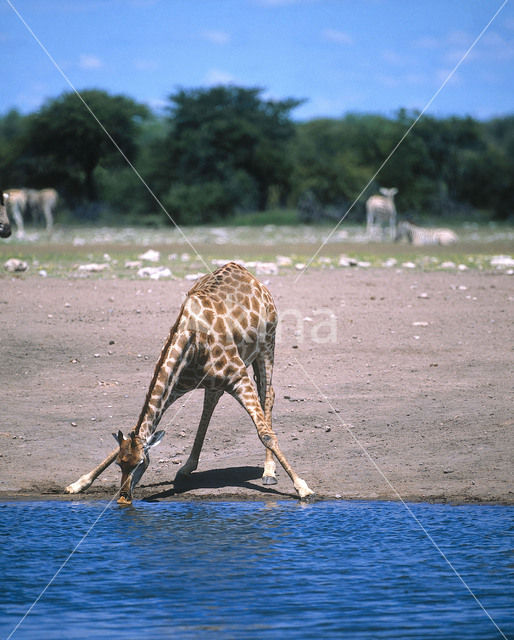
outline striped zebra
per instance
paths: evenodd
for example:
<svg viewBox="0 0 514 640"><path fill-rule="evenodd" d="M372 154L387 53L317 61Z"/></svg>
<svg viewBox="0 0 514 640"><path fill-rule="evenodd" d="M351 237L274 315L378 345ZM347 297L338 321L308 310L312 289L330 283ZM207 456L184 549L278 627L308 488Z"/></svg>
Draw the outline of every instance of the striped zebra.
<svg viewBox="0 0 514 640"><path fill-rule="evenodd" d="M398 193L398 189L394 188L380 188L379 190L382 195L372 195L366 202L367 226L367 233L368 237L376 236L378 231L381 239L385 234L386 227L389 226L389 233L391 240L395 240L396 220L396 210L394 202L394 196Z"/></svg>
<svg viewBox="0 0 514 640"><path fill-rule="evenodd" d="M437 245L447 246L456 243L458 238L455 232L446 228L438 228L432 229L420 227L407 222L401 222L398 226L396 236L396 241L405 239L414 246Z"/></svg>
<svg viewBox="0 0 514 640"><path fill-rule="evenodd" d="M20 238L24 236L24 216L29 210L33 217L40 214L44 216L46 224L46 230L51 233L53 226L53 212L56 207L58 199L58 194L56 190L52 188L47 188L40 190L22 188L24 189L11 189L4 192L4 199L7 195L7 207L17 227L17 234Z"/></svg>
<svg viewBox="0 0 514 640"><path fill-rule="evenodd" d="M11 228L8 216L6 207L1 198L0 201L0 238L8 238L11 234Z"/></svg>

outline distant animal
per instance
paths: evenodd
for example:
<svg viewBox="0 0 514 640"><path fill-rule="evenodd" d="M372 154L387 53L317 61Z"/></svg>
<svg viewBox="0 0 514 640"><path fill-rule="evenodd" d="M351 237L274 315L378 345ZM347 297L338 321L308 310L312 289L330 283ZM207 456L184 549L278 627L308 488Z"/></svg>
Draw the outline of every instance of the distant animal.
<svg viewBox="0 0 514 640"><path fill-rule="evenodd" d="M0 200L0 238L6 238L10 236L12 232L11 233L11 228L8 216L6 207L3 201L9 199L4 197L4 198Z"/></svg>
<svg viewBox="0 0 514 640"><path fill-rule="evenodd" d="M11 189L4 192L4 198L7 194L8 199L7 203L8 211L11 215L17 227L17 236L24 237L24 217L29 211L34 216L43 215L46 225L46 230L51 233L53 226L53 213L57 205L58 199L58 194L56 190L52 188L47 188L40 190L24 188L22 189Z"/></svg>
<svg viewBox="0 0 514 640"><path fill-rule="evenodd" d="M366 202L367 228L367 233L369 237L376 235L377 228L382 239L385 235L386 227L389 226L389 233L391 240L395 240L396 224L396 210L394 202L394 196L398 193L398 189L394 188L380 188L379 190L382 195L372 195Z"/></svg>
<svg viewBox="0 0 514 640"><path fill-rule="evenodd" d="M425 228L414 225L408 222L401 222L398 226L396 236L396 242L405 239L414 246L437 245L447 246L455 243L458 239L457 234L452 230L445 228Z"/></svg>

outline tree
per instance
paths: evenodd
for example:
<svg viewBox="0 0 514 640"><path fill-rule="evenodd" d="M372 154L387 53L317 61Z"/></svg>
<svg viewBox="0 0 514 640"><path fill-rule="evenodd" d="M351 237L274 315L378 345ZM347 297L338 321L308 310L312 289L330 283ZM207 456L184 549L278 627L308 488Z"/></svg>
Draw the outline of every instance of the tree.
<svg viewBox="0 0 514 640"><path fill-rule="evenodd" d="M4 189L16 187L25 184L25 169L26 161L23 151L23 140L27 126L28 117L21 115L17 110L12 109L4 116L0 118L0 186Z"/></svg>
<svg viewBox="0 0 514 640"><path fill-rule="evenodd" d="M282 198L287 196L291 166L286 146L296 132L289 113L301 102L296 100L275 101L262 99L260 89L220 86L210 89L182 90L170 96L169 122L170 132L165 144L165 156L157 178L164 195L164 200L178 219L190 220L191 213L203 220L227 215L235 210L266 209L271 188L283 193Z"/></svg>
<svg viewBox="0 0 514 640"><path fill-rule="evenodd" d="M32 157L32 167L36 183L44 177L46 182L71 192L92 202L98 198L94 177L95 169L101 165L105 168L116 167L124 163L122 156L99 125L98 120L130 160L136 153L136 134L139 123L150 115L147 107L121 95L112 96L103 90L86 90L80 94L95 116L94 118L75 93L66 93L48 102L31 118L27 133L27 145Z"/></svg>

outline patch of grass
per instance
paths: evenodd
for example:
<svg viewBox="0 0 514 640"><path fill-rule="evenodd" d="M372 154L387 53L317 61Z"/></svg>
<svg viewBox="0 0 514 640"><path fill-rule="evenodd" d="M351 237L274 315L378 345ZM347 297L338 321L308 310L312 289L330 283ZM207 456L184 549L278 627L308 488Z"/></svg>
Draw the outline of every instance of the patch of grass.
<svg viewBox="0 0 514 640"><path fill-rule="evenodd" d="M246 226L285 225L297 225L299 224L297 211L288 209L274 209L266 211L236 214L235 216L227 220L225 224L228 226Z"/></svg>
<svg viewBox="0 0 514 640"><path fill-rule="evenodd" d="M344 255L358 263L368 263L370 267L389 267L400 268L405 263L412 263L414 268L422 271L448 269L458 270L460 264L470 269L491 270L490 259L493 255L514 254L514 231L511 227L493 228L473 225L467 230L463 228L459 231L460 242L450 247L429 246L417 248L405 243L367 242L363 226L347 226L329 238L326 228L311 226L273 225L268 226L192 227L183 230L194 250L177 230L102 227L58 228L51 237L34 231L23 240L13 238L0 243L0 279L13 277L2 268L6 260L12 257L27 261L30 268L23 277L37 277L42 270L49 277L86 277L106 279L115 277L137 279L137 269L128 269L125 262L140 260L139 256L150 248L160 252L158 265L169 268L175 277L181 278L190 273L206 272L221 261L240 260L247 262L275 262L278 255L291 258L291 264L279 267L279 273L293 273L298 263L309 264L310 268L325 269L340 268L340 257ZM78 266L90 263L108 264L108 268L98 273L80 271ZM142 266L156 266L145 261ZM261 221L264 214L255 214Z"/></svg>

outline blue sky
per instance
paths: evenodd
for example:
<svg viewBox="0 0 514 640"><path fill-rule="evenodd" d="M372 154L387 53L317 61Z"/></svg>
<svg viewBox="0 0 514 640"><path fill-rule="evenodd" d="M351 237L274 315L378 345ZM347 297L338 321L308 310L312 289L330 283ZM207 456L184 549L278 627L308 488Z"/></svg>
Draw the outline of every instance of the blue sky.
<svg viewBox="0 0 514 640"><path fill-rule="evenodd" d="M158 110L176 89L206 87L222 83L264 88L264 96L275 99L302 98L307 101L293 113L295 118L338 117L348 112L369 112L393 115L399 107L422 110L470 45L500 7L502 0L42 0L10 0L77 89L100 88L113 93L123 93ZM514 112L514 0L510 0L428 110L432 115L471 115L480 119ZM70 88L5 0L0 0L0 67L1 71L0 114L14 107L25 113L36 110L44 101Z"/></svg>

